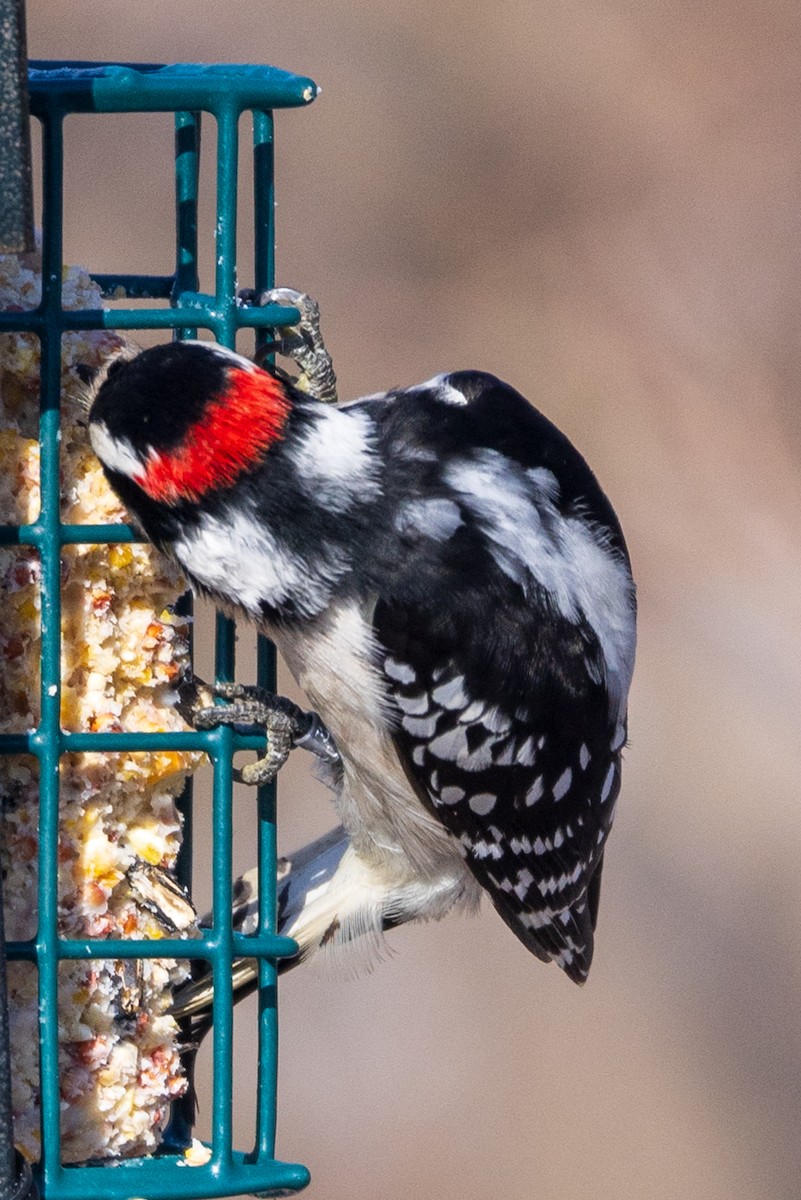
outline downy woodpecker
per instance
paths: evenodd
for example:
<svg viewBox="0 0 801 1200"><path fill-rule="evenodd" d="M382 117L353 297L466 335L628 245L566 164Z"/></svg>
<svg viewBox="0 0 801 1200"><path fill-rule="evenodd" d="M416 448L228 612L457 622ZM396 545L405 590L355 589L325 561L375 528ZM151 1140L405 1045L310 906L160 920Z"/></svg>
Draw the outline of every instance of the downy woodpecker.
<svg viewBox="0 0 801 1200"><path fill-rule="evenodd" d="M179 563L196 589L270 636L335 742L327 772L343 834L321 844L331 860L324 887L311 890L281 929L299 940L302 955L359 941L369 947L388 925L474 907L485 892L507 925L537 958L556 961L573 981L584 982L591 962L603 856L618 792L635 646L635 592L625 543L616 515L588 465L564 435L512 387L481 371L458 371L335 407L300 390L283 375L211 342L182 341L116 357L94 383L89 422L91 442L111 484L150 540ZM291 744L309 734L308 721L290 704L265 717L283 757ZM244 718L236 688L232 708L205 709L201 723Z"/></svg>

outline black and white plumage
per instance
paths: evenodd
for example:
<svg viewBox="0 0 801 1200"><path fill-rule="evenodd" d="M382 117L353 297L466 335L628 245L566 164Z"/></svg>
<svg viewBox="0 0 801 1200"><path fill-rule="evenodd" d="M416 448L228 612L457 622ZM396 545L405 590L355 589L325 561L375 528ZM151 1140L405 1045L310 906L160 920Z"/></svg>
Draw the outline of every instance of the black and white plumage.
<svg viewBox="0 0 801 1200"><path fill-rule="evenodd" d="M194 584L226 607L253 619L271 637L336 741L341 761L330 781L348 844L332 876L287 928L305 952L378 935L384 925L474 906L485 891L514 934L540 959L556 961L577 983L585 980L592 955L603 853L617 797L635 644L635 594L624 540L614 512L585 461L559 431L512 388L486 373L458 372L335 408L315 401L271 373L220 347L184 341L114 362L96 388L89 421L92 444L126 506L155 543L178 560Z"/></svg>

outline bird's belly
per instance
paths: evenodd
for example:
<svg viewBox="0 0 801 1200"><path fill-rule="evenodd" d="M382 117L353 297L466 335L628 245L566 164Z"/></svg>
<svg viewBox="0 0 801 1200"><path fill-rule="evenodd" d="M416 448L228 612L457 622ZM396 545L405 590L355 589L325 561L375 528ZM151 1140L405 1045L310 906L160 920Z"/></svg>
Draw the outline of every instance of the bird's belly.
<svg viewBox="0 0 801 1200"><path fill-rule="evenodd" d="M342 760L342 783L335 793L338 815L358 853L382 863L382 868L400 876L440 877L444 871L463 874L466 869L458 843L422 804L401 765L392 737L393 711L383 679L375 666L375 642L371 626L355 603L328 612L324 617L299 629L270 631L290 671L334 737Z"/></svg>

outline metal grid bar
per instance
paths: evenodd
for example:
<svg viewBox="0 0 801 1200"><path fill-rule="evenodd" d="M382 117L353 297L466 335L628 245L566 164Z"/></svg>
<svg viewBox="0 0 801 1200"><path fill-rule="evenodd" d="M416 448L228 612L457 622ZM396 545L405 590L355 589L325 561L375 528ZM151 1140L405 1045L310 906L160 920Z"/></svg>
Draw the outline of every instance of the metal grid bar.
<svg viewBox="0 0 801 1200"><path fill-rule="evenodd" d="M275 934L275 786L259 789L258 842L261 897L259 928L252 936L235 935L230 924L232 756L237 749L263 748L263 738L241 735L228 728L186 734L68 733L60 728L60 548L66 544L138 540L130 527L65 525L60 522L58 431L62 333L72 329L170 329L177 336L194 336L198 327L210 330L217 340L233 348L238 330L252 328L263 341L265 328L297 321L297 312L277 306L256 310L241 308L236 301L236 218L238 129L241 113L251 110L254 124L255 251L254 284L259 290L273 285L273 108L306 104L317 94L313 81L268 67L123 65L34 63L30 73L31 111L43 123L43 284L41 305L30 313L0 313L0 331L30 330L41 338L41 512L32 525L0 527L0 542L35 546L41 557L41 722L32 733L0 736L0 754L35 754L40 764L39 928L35 939L8 944L9 956L37 963L39 975L42 1102L42 1158L36 1174L46 1200L82 1200L93 1188L112 1200L137 1195L153 1199L245 1194L286 1194L308 1183L307 1168L274 1160L277 1037L276 960L294 953L294 942ZM58 963L65 959L198 958L211 963L215 985L213 1128L211 1162L189 1169L177 1153L117 1163L113 1172L101 1166L63 1166L60 1159L58 1068ZM61 756L72 751L153 750L205 749L213 763L213 926L201 940L59 940L57 926L58 767ZM70 113L174 111L176 136L176 269L174 275L96 275L105 295L170 300L170 307L64 312L61 294L63 150L63 119ZM232 961L237 955L258 958L260 981L257 1126L254 1148L245 1154L232 1149ZM197 208L201 110L211 114L218 126L215 294L199 293L197 275ZM233 622L218 616L215 653L217 678L232 679L235 667ZM258 647L258 682L275 687L274 649L261 638ZM167 1144L175 1146L190 1127L184 1110ZM189 848L179 869L187 873Z"/></svg>

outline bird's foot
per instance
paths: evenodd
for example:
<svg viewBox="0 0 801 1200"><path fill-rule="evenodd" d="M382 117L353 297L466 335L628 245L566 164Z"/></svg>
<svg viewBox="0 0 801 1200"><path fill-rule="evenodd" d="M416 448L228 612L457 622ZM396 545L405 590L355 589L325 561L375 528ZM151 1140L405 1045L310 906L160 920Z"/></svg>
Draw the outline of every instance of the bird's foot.
<svg viewBox="0 0 801 1200"><path fill-rule="evenodd" d="M240 729L263 728L267 735L267 748L264 756L234 772L235 779L248 785L261 785L272 781L286 761L293 747L303 748L331 763L339 762L339 757L333 738L315 713L305 711L288 698L271 693L260 687L227 682L207 685L193 677L182 688L182 708L189 722L200 731L227 725ZM223 704L208 704L209 695L227 702Z"/></svg>
<svg viewBox="0 0 801 1200"><path fill-rule="evenodd" d="M261 306L271 304L284 305L297 308L302 316L297 325L276 328L276 341L261 349L261 356L275 350L294 361L300 371L294 385L320 402L335 404L337 400L336 376L331 357L323 342L320 324L320 312L318 303L306 294L290 288L275 288L262 292L250 291L239 294L244 302Z"/></svg>

